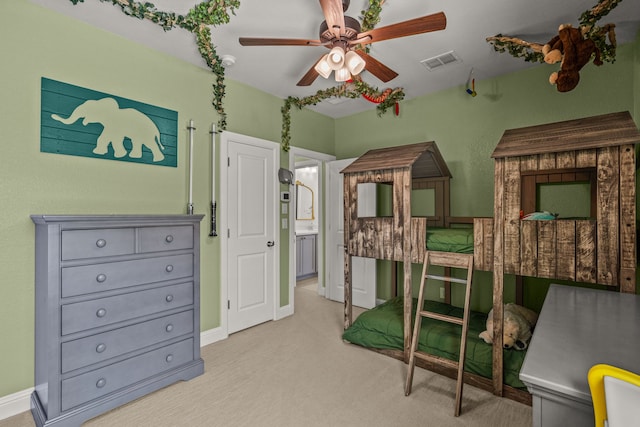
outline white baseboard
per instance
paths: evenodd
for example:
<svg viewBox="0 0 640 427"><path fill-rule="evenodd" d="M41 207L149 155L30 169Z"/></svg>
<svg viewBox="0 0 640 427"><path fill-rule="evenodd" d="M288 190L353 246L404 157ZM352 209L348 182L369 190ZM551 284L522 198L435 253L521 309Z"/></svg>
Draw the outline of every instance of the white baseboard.
<svg viewBox="0 0 640 427"><path fill-rule="evenodd" d="M30 410L30 396L34 389L35 388L30 388L6 396L0 397L0 420L2 420L16 415L23 412Z"/></svg>
<svg viewBox="0 0 640 427"><path fill-rule="evenodd" d="M202 347L228 338L228 334L220 327L215 328L200 333L200 346Z"/></svg>
<svg viewBox="0 0 640 427"><path fill-rule="evenodd" d="M35 388L30 388L6 396L0 397L0 420L2 420L30 410L30 396L34 389ZM200 343L201 347L226 339L229 336L220 327L201 332L200 337Z"/></svg>

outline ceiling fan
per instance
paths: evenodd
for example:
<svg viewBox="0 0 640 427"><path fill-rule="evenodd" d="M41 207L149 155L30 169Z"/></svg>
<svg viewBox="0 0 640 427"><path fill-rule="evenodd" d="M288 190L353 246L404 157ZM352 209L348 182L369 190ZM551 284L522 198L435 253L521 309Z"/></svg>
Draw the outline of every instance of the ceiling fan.
<svg viewBox="0 0 640 427"><path fill-rule="evenodd" d="M320 25L319 40L274 38L262 38L240 37L239 41L242 46L324 46L331 50L329 54L323 55L307 72L296 85L299 86L310 86L320 74L326 78L330 75L331 71L335 71L336 81L345 81L358 74L364 69L368 71L383 82L387 82L396 77L397 73L368 54L358 46L386 40L446 29L446 15L441 12L362 32L360 23L355 19L343 14L349 6L350 0L319 0L325 19Z"/></svg>

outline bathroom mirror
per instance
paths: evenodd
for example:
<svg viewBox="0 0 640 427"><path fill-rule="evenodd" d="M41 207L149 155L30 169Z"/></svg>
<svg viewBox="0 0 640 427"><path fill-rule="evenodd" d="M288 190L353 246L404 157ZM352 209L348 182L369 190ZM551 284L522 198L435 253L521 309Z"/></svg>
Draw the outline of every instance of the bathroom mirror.
<svg viewBox="0 0 640 427"><path fill-rule="evenodd" d="M298 179L295 184L296 186L296 220L315 220L314 192L311 188L305 185L301 182Z"/></svg>

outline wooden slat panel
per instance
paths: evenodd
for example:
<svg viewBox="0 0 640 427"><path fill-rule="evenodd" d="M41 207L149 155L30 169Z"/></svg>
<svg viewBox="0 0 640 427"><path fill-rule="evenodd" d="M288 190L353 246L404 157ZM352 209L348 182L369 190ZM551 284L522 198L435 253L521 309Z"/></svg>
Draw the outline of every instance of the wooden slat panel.
<svg viewBox="0 0 640 427"><path fill-rule="evenodd" d="M492 376L495 395L502 396L503 388L503 332L502 332L504 309L504 299L503 295L504 289L504 209L503 205L504 201L504 159L496 159L494 169L494 230L493 234L494 238L493 299L492 305L494 318L493 323L494 330L493 333L494 339L492 351Z"/></svg>
<svg viewBox="0 0 640 427"><path fill-rule="evenodd" d="M430 265L434 265L447 267L460 268L468 269L469 264L473 262L472 254L462 254L449 252L429 251L429 259Z"/></svg>
<svg viewBox="0 0 640 427"><path fill-rule="evenodd" d="M402 211L402 215L398 214L402 219L403 238L402 251L402 255L404 279L404 313L403 317L404 327L404 345L405 359L408 363L411 344L412 328L411 320L412 310L412 279L411 270L412 270L411 257L411 168L405 168L400 171L399 181L401 185L400 190L402 194L401 201L402 203L399 209L395 209L397 212Z"/></svg>
<svg viewBox="0 0 640 427"><path fill-rule="evenodd" d="M537 229L537 221L525 220L521 222L521 262L520 275L529 276L533 277L537 276L538 252Z"/></svg>
<svg viewBox="0 0 640 427"><path fill-rule="evenodd" d="M597 177L597 198L598 202L597 215L597 283L608 285L617 285L618 279L619 257L619 235L618 222L620 214L618 181L619 177L619 151L617 146L597 149L598 172Z"/></svg>
<svg viewBox="0 0 640 427"><path fill-rule="evenodd" d="M538 226L538 256L537 277L548 278L556 278L556 255L557 251L556 242L556 221L550 220L543 220L541 221L536 221Z"/></svg>
<svg viewBox="0 0 640 427"><path fill-rule="evenodd" d="M532 175L526 175L521 177L521 207L524 214L532 213L536 211L536 195L537 193L536 176Z"/></svg>
<svg viewBox="0 0 640 427"><path fill-rule="evenodd" d="M485 266L487 271L493 271L493 263L494 259L493 255L494 247L494 222L493 218L484 218L483 228L484 254L483 254Z"/></svg>
<svg viewBox="0 0 640 427"><path fill-rule="evenodd" d="M519 158L505 158L504 179L504 203L503 207L504 211L504 272L514 274L520 269L520 235L519 231L520 223L519 215L521 203L520 195L521 191L520 174L520 165Z"/></svg>
<svg viewBox="0 0 640 427"><path fill-rule="evenodd" d="M576 151L576 168L591 168L596 167L596 158L597 158L595 149L590 149L586 150L580 150Z"/></svg>
<svg viewBox="0 0 640 427"><path fill-rule="evenodd" d="M427 228L426 223L426 218L413 217L411 220L411 257L412 263L423 263L426 247L426 232Z"/></svg>
<svg viewBox="0 0 640 427"><path fill-rule="evenodd" d="M485 271L493 271L493 218L473 218L474 230L474 263L475 269Z"/></svg>
<svg viewBox="0 0 640 427"><path fill-rule="evenodd" d="M351 220L352 210L356 207L355 202L355 195L351 192L354 187L355 177L349 177L345 176L343 180L344 207L343 211L344 219L344 329L349 328L352 324L352 266L351 262L352 260L349 249L351 238L351 228L352 224Z"/></svg>
<svg viewBox="0 0 640 427"><path fill-rule="evenodd" d="M377 240L374 245L375 247L375 254L374 258L379 259L384 259L384 249L386 244L385 239L385 234L383 228L383 218L374 218L377 220L374 222L375 232L376 237L377 235Z"/></svg>
<svg viewBox="0 0 640 427"><path fill-rule="evenodd" d="M355 233L356 232L357 208L357 176L353 175L349 176L345 176L344 181L345 209L344 211L345 221L345 228L344 232L345 238L345 251L352 254L356 249L357 245L357 241Z"/></svg>
<svg viewBox="0 0 640 427"><path fill-rule="evenodd" d="M533 155L529 156L522 156L520 157L521 161L521 171L528 171L537 170L538 168L538 156L536 155Z"/></svg>
<svg viewBox="0 0 640 427"><path fill-rule="evenodd" d="M402 171L398 169L394 171L393 186L393 192L392 196L393 200L393 220L394 222L392 231L393 233L393 259L401 260L403 255L404 223L403 198Z"/></svg>
<svg viewBox="0 0 640 427"><path fill-rule="evenodd" d="M555 183L562 182L563 176L563 174L559 173L550 173L549 176L549 183Z"/></svg>
<svg viewBox="0 0 640 427"><path fill-rule="evenodd" d="M596 283L596 222L589 220L578 220L576 223L576 281L587 283Z"/></svg>
<svg viewBox="0 0 640 427"><path fill-rule="evenodd" d="M576 155L575 151L568 151L564 152L557 153L556 162L558 168L576 168Z"/></svg>
<svg viewBox="0 0 640 427"><path fill-rule="evenodd" d="M619 281L622 292L635 293L636 289L635 270L636 272L636 231L635 227L636 213L636 209L635 200L636 196L635 175L635 151L633 146L620 146L620 260L621 272Z"/></svg>
<svg viewBox="0 0 640 427"><path fill-rule="evenodd" d="M394 254L394 243L393 236L394 238L393 227L393 218L389 217L390 218L381 218L383 240L382 255L382 259L389 260L394 260L393 256Z"/></svg>
<svg viewBox="0 0 640 427"><path fill-rule="evenodd" d="M554 153L544 153L539 155L539 170L544 170L555 169L557 168L556 161L556 154Z"/></svg>
<svg viewBox="0 0 640 427"><path fill-rule="evenodd" d="M556 274L556 278L567 280L575 280L576 266L576 225L575 221L565 220L557 220L557 251Z"/></svg>

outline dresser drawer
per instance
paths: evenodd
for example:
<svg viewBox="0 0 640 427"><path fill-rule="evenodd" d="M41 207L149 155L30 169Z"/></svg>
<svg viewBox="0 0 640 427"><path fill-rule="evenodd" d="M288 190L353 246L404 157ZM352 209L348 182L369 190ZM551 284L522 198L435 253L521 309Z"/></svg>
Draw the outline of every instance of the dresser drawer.
<svg viewBox="0 0 640 427"><path fill-rule="evenodd" d="M193 340L189 339L108 366L83 374L62 381L61 390L61 410L65 411L77 406L168 370L173 369L194 359L193 350Z"/></svg>
<svg viewBox="0 0 640 427"><path fill-rule="evenodd" d="M62 298L67 297L122 288L148 283L152 283L166 280L183 278L193 276L193 255L189 254L136 260L115 262L73 267L62 267Z"/></svg>
<svg viewBox="0 0 640 427"><path fill-rule="evenodd" d="M135 233L133 228L115 228L113 229L69 230L62 231L61 246L62 244L62 260L70 260L119 255L130 254L134 253L135 245Z"/></svg>
<svg viewBox="0 0 640 427"><path fill-rule="evenodd" d="M184 312L148 321L80 339L68 342L62 343L61 350L62 373L64 373L139 349L188 333L193 332L193 310Z"/></svg>
<svg viewBox="0 0 640 427"><path fill-rule="evenodd" d="M61 328L61 334L65 335L143 316L170 309L192 304L194 299L193 290L193 282L156 288L109 297L101 298L83 302L62 305L61 310L62 323Z"/></svg>
<svg viewBox="0 0 640 427"><path fill-rule="evenodd" d="M183 249L189 249L193 247L193 227L189 226L168 226L164 227L146 227L138 229L139 235L139 252L152 252Z"/></svg>

